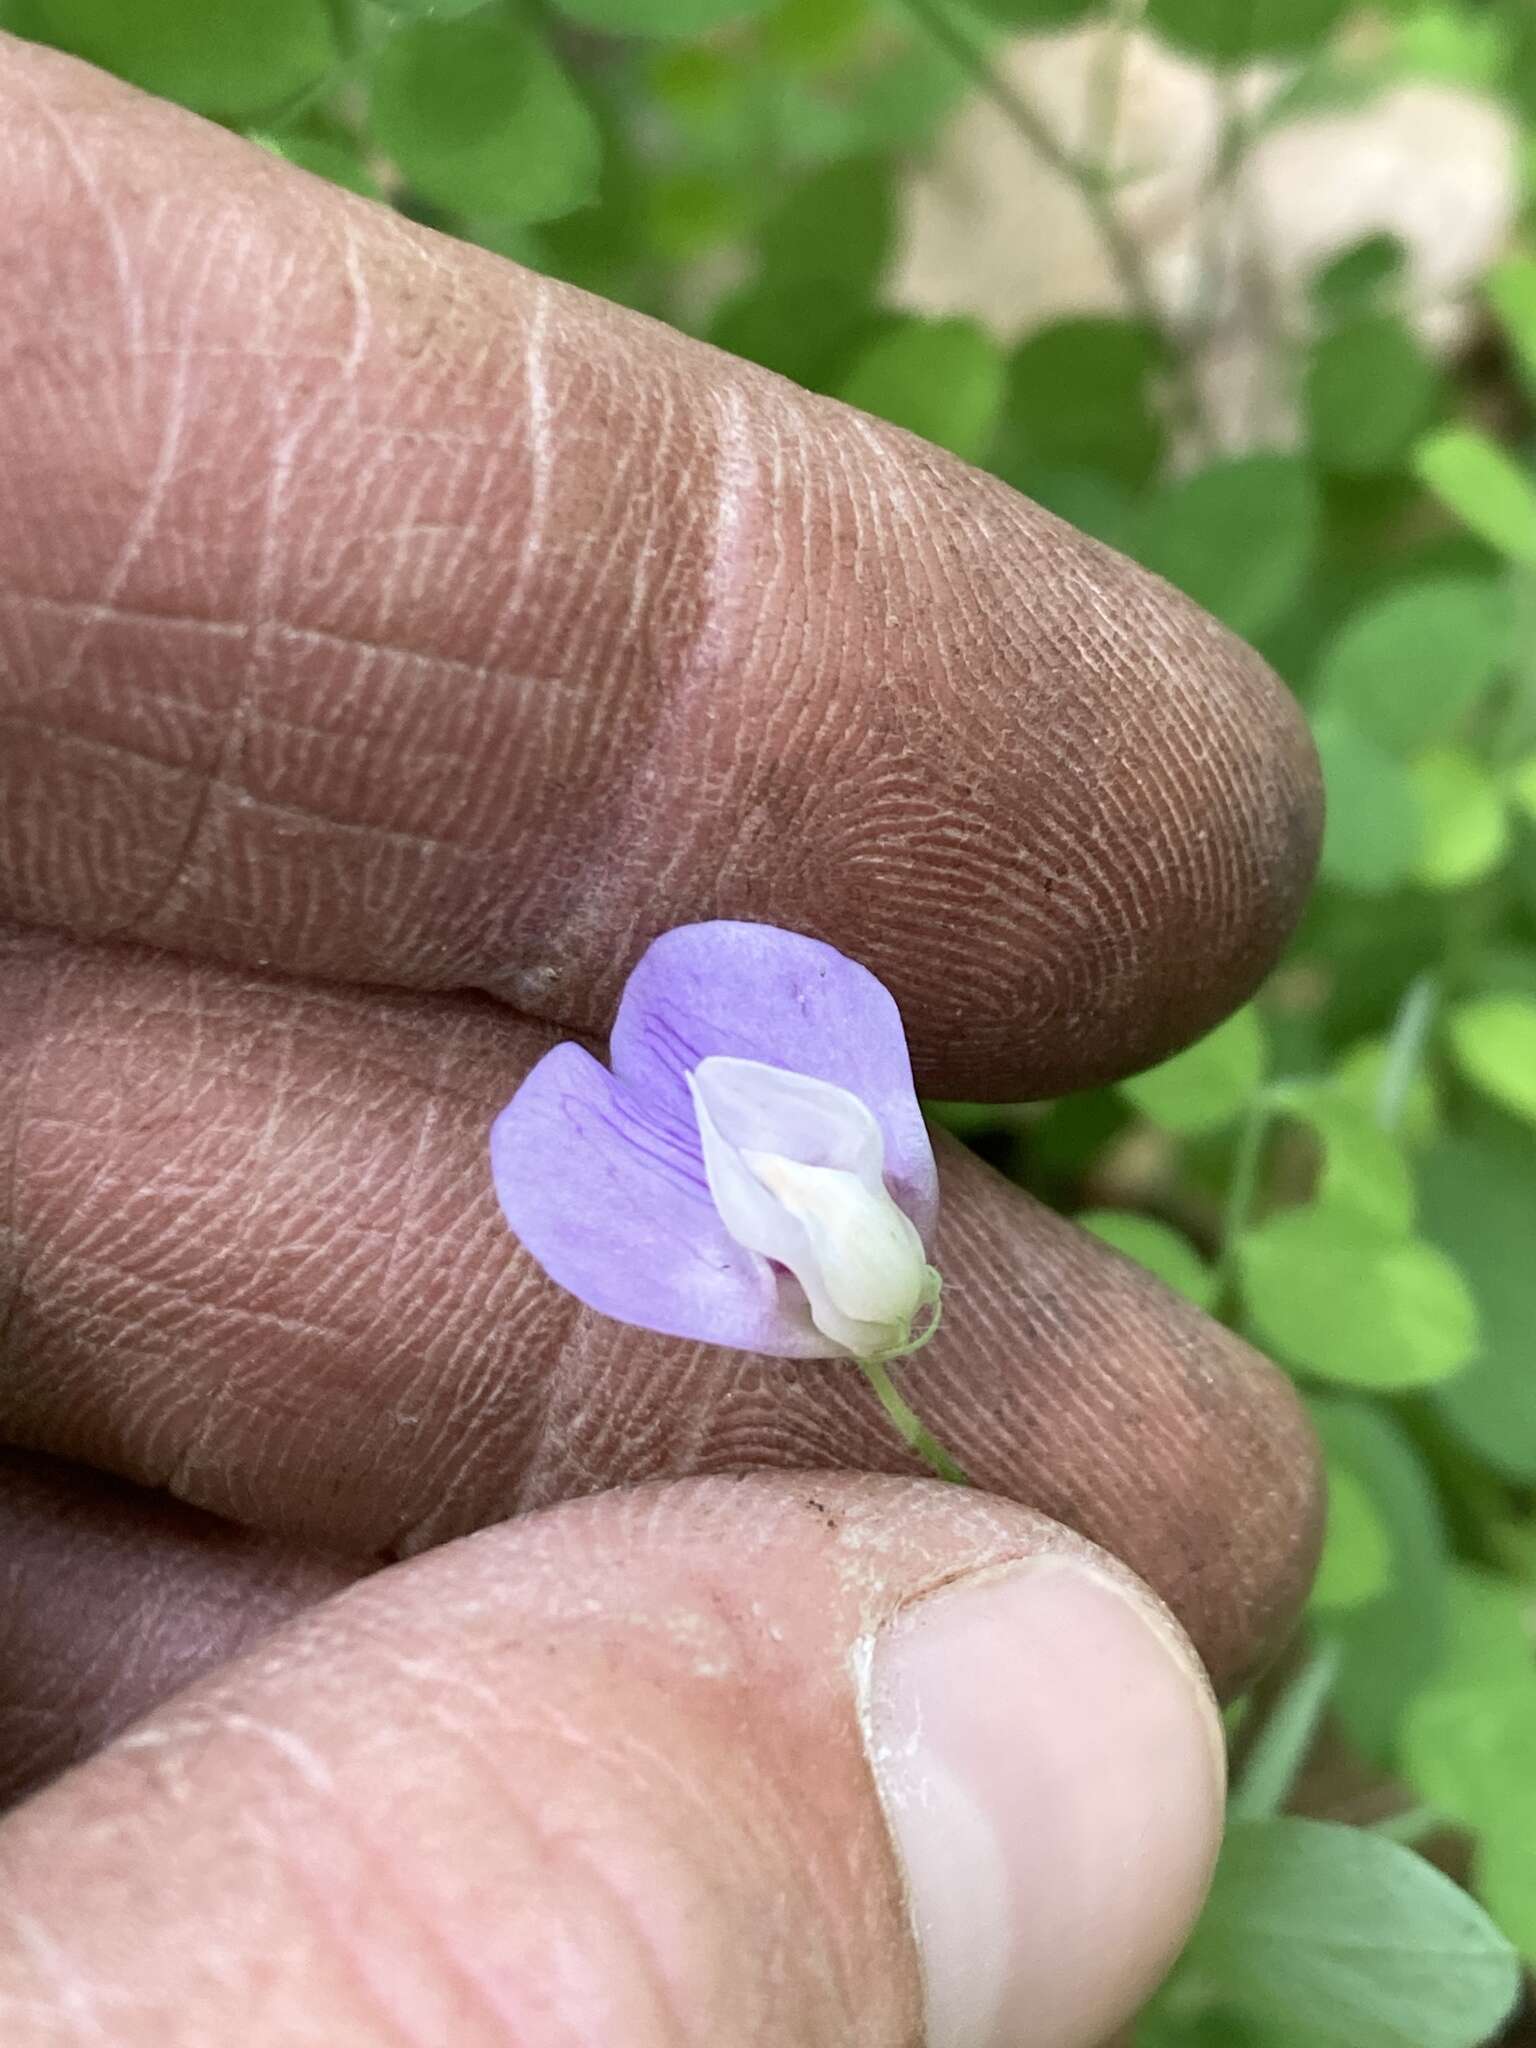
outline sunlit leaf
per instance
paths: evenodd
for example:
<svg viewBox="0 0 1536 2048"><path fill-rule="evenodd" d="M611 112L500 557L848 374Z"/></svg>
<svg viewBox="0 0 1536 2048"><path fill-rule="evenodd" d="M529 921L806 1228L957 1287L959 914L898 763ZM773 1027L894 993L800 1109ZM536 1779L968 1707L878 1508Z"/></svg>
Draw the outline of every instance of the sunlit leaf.
<svg viewBox="0 0 1536 2048"><path fill-rule="evenodd" d="M1489 301L1514 351L1528 385L1536 394L1536 259L1526 256L1510 257L1490 274L1487 286Z"/></svg>
<svg viewBox="0 0 1536 2048"><path fill-rule="evenodd" d="M1442 1664L1446 1636L1447 1540L1439 1501L1419 1453L1394 1415L1378 1403L1313 1395L1308 1405L1330 1466L1344 1468L1364 1487L1392 1546L1387 1590L1359 1607L1330 1613L1328 1629L1344 1646L1345 1660L1333 1690L1332 1706L1356 1749L1380 1766L1392 1764L1397 1727L1408 1699Z"/></svg>
<svg viewBox="0 0 1536 2048"><path fill-rule="evenodd" d="M1325 712L1313 726L1329 801L1319 868L1324 878L1364 894L1378 894L1399 886L1413 873L1422 842L1422 814L1408 771L1341 713Z"/></svg>
<svg viewBox="0 0 1536 2048"><path fill-rule="evenodd" d="M1463 1368L1475 1354L1478 1340L1476 1305L1458 1270L1434 1245L1380 1228L1355 1211L1316 1204L1284 1210L1245 1234L1238 1251L1248 1316L1259 1339L1296 1367L1340 1384L1386 1391L1426 1386Z"/></svg>
<svg viewBox="0 0 1536 2048"><path fill-rule="evenodd" d="M423 21L398 28L374 53L371 71L371 120L378 143L417 190L440 206L495 218L526 221L552 218L597 198L600 146L595 124L539 33L514 11L488 8L463 18Z"/></svg>
<svg viewBox="0 0 1536 2048"><path fill-rule="evenodd" d="M33 0L33 19L49 40L150 91L207 113L229 118L273 113L336 66L340 58L325 0L218 0Z"/></svg>
<svg viewBox="0 0 1536 2048"><path fill-rule="evenodd" d="M1380 232L1365 237L1325 263L1311 281L1313 303L1323 318L1332 321L1357 318L1364 313L1379 310L1382 300L1398 295L1403 283L1407 253L1404 243L1392 233Z"/></svg>
<svg viewBox="0 0 1536 2048"><path fill-rule="evenodd" d="M1145 1117L1171 1131L1184 1134L1217 1129L1235 1119L1244 1109L1263 1079L1266 1058L1263 1028L1257 1013L1251 1006L1239 1011L1201 1040L1163 1064L1121 1084L1123 1092Z"/></svg>
<svg viewBox="0 0 1536 2048"><path fill-rule="evenodd" d="M1462 426L1442 429L1419 444L1414 463L1422 480L1469 528L1496 550L1527 566L1536 566L1536 483L1483 431Z"/></svg>
<svg viewBox="0 0 1536 2048"><path fill-rule="evenodd" d="M1148 0L1147 17L1150 25L1169 41L1200 56L1223 62L1236 62L1256 56L1299 56L1316 48L1343 15L1349 0Z"/></svg>
<svg viewBox="0 0 1536 2048"><path fill-rule="evenodd" d="M1415 1203L1412 1176L1401 1143L1381 1125L1374 1104L1363 1105L1338 1088L1297 1086L1284 1097L1285 1110L1309 1123L1323 1143L1323 1161L1316 1195L1327 1209L1353 1212L1377 1229L1404 1237L1412 1230Z"/></svg>
<svg viewBox="0 0 1536 2048"><path fill-rule="evenodd" d="M1387 313L1362 317L1323 336L1314 346L1306 374L1304 395L1312 446L1322 464L1348 474L1371 474L1397 465L1429 418L1439 390L1439 375L1404 321Z"/></svg>
<svg viewBox="0 0 1536 2048"><path fill-rule="evenodd" d="M1348 1467L1331 1461L1327 1473L1327 1515L1324 1546L1310 1596L1310 1605L1319 1612L1328 1613L1362 1607L1380 1596L1391 1584L1393 1561L1392 1539L1367 1489Z"/></svg>
<svg viewBox="0 0 1536 2048"><path fill-rule="evenodd" d="M1227 1835L1208 1903L1186 1959L1221 1999L1263 2021L1280 2018L1316 2048L1474 2048L1496 2029L1519 1995L1521 1972L1514 1950L1465 1891L1409 1849L1363 1830L1316 1821L1287 1818L1236 1824Z"/></svg>
<svg viewBox="0 0 1536 2048"><path fill-rule="evenodd" d="M1446 1021L1452 1053L1463 1074L1475 1085L1518 1116L1536 1123L1536 999L1511 995L1491 995L1457 1005Z"/></svg>
<svg viewBox="0 0 1536 2048"><path fill-rule="evenodd" d="M1509 829L1504 804L1496 783L1474 756L1464 750L1436 749L1421 756L1411 769L1412 784L1421 810L1421 841L1414 871L1417 879L1428 887L1442 889L1462 888L1481 879L1497 868L1509 845Z"/></svg>
<svg viewBox="0 0 1536 2048"><path fill-rule="evenodd" d="M770 0L553 0L553 4L581 26L613 34L684 38L764 12Z"/></svg>
<svg viewBox="0 0 1536 2048"><path fill-rule="evenodd" d="M1134 551L1145 564L1196 599L1241 634L1261 635L1293 602L1313 562L1318 538L1318 508L1315 486L1305 464L1286 456L1256 455L1221 462L1163 489L1149 501Z"/></svg>
<svg viewBox="0 0 1536 2048"><path fill-rule="evenodd" d="M1536 1482L1536 1183L1528 1138L1511 1128L1501 1134L1447 1137L1425 1152L1419 1174L1424 1229L1454 1258L1471 1283L1478 1301L1481 1336L1479 1354L1469 1370L1434 1390L1434 1404L1458 1435L1497 1471Z"/></svg>
<svg viewBox="0 0 1536 2048"><path fill-rule="evenodd" d="M1152 1217L1129 1211L1101 1209L1082 1212L1075 1219L1080 1226L1151 1271L1168 1286L1202 1307L1210 1307L1215 1293L1215 1276L1183 1235Z"/></svg>
<svg viewBox="0 0 1536 2048"><path fill-rule="evenodd" d="M1318 706L1345 714L1359 732L1390 752L1405 754L1451 734L1493 681L1509 647L1510 623L1504 595L1490 579L1439 576L1403 586L1353 612L1326 647L1317 677Z"/></svg>
<svg viewBox="0 0 1536 2048"><path fill-rule="evenodd" d="M1146 328L1131 321L1083 318L1059 322L1037 331L1020 344L1008 362L1007 396L994 466L1010 479L1030 466L1081 469L1139 484L1153 472L1162 451L1162 429L1153 397L1153 384L1162 359L1162 345Z"/></svg>
<svg viewBox="0 0 1536 2048"><path fill-rule="evenodd" d="M981 458L992 435L1003 395L1004 369L1000 348L974 323L959 319L929 322L912 319L893 326L869 344L840 384L837 395L847 403L887 419L973 462Z"/></svg>

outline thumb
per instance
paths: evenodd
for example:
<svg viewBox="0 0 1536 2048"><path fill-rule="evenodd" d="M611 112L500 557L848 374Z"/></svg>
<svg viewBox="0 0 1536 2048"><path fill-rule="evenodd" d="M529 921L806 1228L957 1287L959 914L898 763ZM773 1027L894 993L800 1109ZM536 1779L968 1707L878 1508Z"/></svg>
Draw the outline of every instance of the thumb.
<svg viewBox="0 0 1536 2048"><path fill-rule="evenodd" d="M764 1477L679 1483L571 1503L380 1573L316 1608L18 1810L0 1832L0 2038L15 2048L58 2042L61 2017L123 2048L225 2042L429 2048L845 2048L1017 2048L1094 2042L1131 2013L1172 1957L1198 1908L1218 1841L1222 1779L1220 1728L1204 1679L1175 1624L1127 1574L1053 1523L961 1489L883 1479Z"/></svg>

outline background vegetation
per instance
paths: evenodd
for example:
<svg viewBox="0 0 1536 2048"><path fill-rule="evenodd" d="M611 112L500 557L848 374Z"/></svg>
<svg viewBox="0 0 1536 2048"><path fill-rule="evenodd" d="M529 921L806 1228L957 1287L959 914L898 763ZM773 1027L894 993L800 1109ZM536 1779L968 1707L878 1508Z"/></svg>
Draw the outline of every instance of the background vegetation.
<svg viewBox="0 0 1536 2048"><path fill-rule="evenodd" d="M1178 1060L1116 1089L1017 1109L946 1104L937 1112L1001 1167L1251 1336L1298 1376L1328 1452L1328 1544L1305 1635L1287 1669L1231 1714L1236 1771L1231 1842L1195 1943L1137 2034L1154 2047L1451 2048L1519 2032L1520 1962L1536 1962L1536 344L1536 4L1505 0L549 0L0 0L0 23L76 51L418 218L655 314L950 445L1159 569L1259 644L1307 704L1331 785L1322 886L1289 958L1259 1000ZM1263 295L1230 290L1228 218L1252 161L1288 126L1326 154L1330 135L1413 82L1468 96L1507 138L1505 217L1436 318L1425 312L1424 277L1458 227L1370 228ZM895 245L913 188L963 100L978 96L1073 202L1099 268L1083 308L998 318L930 304ZM1141 164L1118 141L1146 32L1209 86L1215 143L1184 198L1191 289L1176 306L1134 213ZM1062 128L1011 41L1098 25L1083 117ZM1265 406L1234 415L1207 358L1224 333L1264 388Z"/></svg>

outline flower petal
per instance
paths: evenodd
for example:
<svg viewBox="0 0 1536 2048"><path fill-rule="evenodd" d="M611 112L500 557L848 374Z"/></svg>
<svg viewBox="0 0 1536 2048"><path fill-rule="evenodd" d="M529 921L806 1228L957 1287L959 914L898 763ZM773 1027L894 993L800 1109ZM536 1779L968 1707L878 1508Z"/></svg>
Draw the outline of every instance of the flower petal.
<svg viewBox="0 0 1536 2048"><path fill-rule="evenodd" d="M753 1060L835 1084L856 1096L873 1113L884 1139L884 1181L930 1246L937 1213L937 1181L931 1146L916 1100L903 1025L895 1001L874 974L818 940L755 922L714 921L675 928L654 940L628 980L610 1041L614 1072L641 1099L691 1122L686 1074L711 1054Z"/></svg>
<svg viewBox="0 0 1536 2048"><path fill-rule="evenodd" d="M879 1356L906 1345L930 1274L916 1228L887 1192L881 1174L882 1138L872 1114L856 1097L832 1084L752 1061L710 1055L688 1076L702 1139L703 1162L717 1209L735 1241L787 1267L805 1291L816 1327L854 1356Z"/></svg>
<svg viewBox="0 0 1536 2048"><path fill-rule="evenodd" d="M672 1113L672 1102L643 1099L581 1047L567 1042L538 1062L492 1127L491 1154L495 1187L508 1224L551 1278L591 1307L624 1322L676 1336L784 1357L835 1357L840 1349L813 1326L799 1286L731 1238L710 1195L701 1159L697 1126L684 1085L681 1118Z"/></svg>

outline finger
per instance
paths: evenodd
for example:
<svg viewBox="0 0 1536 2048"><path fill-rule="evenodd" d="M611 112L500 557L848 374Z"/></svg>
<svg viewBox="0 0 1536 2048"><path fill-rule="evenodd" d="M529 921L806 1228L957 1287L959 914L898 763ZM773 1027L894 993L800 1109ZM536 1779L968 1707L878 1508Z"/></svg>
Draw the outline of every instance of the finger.
<svg viewBox="0 0 1536 2048"><path fill-rule="evenodd" d="M13 1304L0 1348L0 1427L13 1441L109 1469L277 1533L364 1552L418 1549L523 1508L645 1477L758 1465L903 1469L905 1456L859 1376L838 1363L766 1361L647 1335L590 1313L550 1285L506 1231L490 1190L485 1137L492 1117L549 1036L486 1001L264 983L144 950L75 948L44 933L21 933L0 956L13 1049L0 1062L0 1158L12 1147ZM977 1481L1057 1515L1123 1557L1174 1607L1222 1683L1237 1677L1288 1624L1311 1567L1318 1523L1311 1442L1288 1384L1236 1339L952 1145L945 1150L939 1259L949 1305L941 1337L903 1372L912 1400Z"/></svg>
<svg viewBox="0 0 1536 2048"><path fill-rule="evenodd" d="M0 1450L0 1809L86 1755L170 1693L240 1652L289 1616L349 1583L359 1571L314 1553L302 1553L167 1499L56 1461Z"/></svg>
<svg viewBox="0 0 1536 2048"><path fill-rule="evenodd" d="M577 1029L605 1026L627 967L658 928L708 915L756 918L825 936L872 967L898 995L930 1093L1053 1092L1152 1060L1234 1007L1273 959L1302 902L1318 834L1316 769L1298 714L1262 663L1175 593L979 473L914 440L638 318L421 229L56 55L8 42L0 84L0 342L9 388L0 434L0 702L0 912L327 978L424 987L474 986Z"/></svg>
<svg viewBox="0 0 1536 2048"><path fill-rule="evenodd" d="M626 2048L835 2043L942 2048L1067 2048L1101 2039L1149 1990L1193 1920L1214 1856L1221 1810L1221 1733L1203 1677L1175 1629L1128 1577L1047 1523L951 1489L886 1481L764 1479L645 1490L564 1508L388 1572L329 1603L27 1805L0 1830L0 2030L12 2048L53 2041L60 1985L125 2048L253 2039L282 2044L623 2042Z"/></svg>

